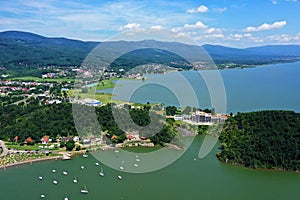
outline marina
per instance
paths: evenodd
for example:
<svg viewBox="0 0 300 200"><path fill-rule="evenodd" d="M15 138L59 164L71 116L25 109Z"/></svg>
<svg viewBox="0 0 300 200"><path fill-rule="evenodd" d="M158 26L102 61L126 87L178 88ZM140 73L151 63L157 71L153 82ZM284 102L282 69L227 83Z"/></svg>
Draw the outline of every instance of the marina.
<svg viewBox="0 0 300 200"><path fill-rule="evenodd" d="M91 199L98 199L100 195L104 199L129 199L138 200L142 197L147 196L149 200L155 198L153 190L157 191L155 195L164 195L166 189L171 191L170 198L177 200L184 199L188 191L190 199L199 199L199 188L201 188L201 196L205 199L235 199L230 196L237 188L240 192L240 199L246 196L250 199L258 199L270 197L275 200L281 200L283 196L287 199L295 199L300 193L297 187L300 183L300 174L291 172L287 172L268 170L256 170L230 165L226 165L218 161L215 155L218 150L218 146L206 159L197 159L198 151L201 144L202 137L198 136L190 148L183 156L170 166L153 172L140 174L128 173L110 168L99 161L101 166L100 170L105 176L99 176L99 167L95 165L93 155L86 158L78 156L69 161L50 161L37 163L30 165L22 165L17 168L9 168L5 171L0 171L0 184L4 184L4 180L8 177L14 177L13 181L7 183L7 191L4 196L5 200L26 199L37 199L41 198L41 194L45 195L45 199L65 199L67 191L67 198L71 200L82 200L85 196ZM13 188L17 181L19 184L30 183L24 185L24 189L32 192L22 194L14 193ZM144 164L150 165L145 157L141 155L137 156L140 161L140 166L134 169L139 169ZM134 155L131 160L127 160L123 159L124 163L132 166L137 161ZM161 160L157 159L157 163L163 161L167 155L172 156L177 150L170 149L168 154L163 156ZM33 179L30 177L38 177L43 173L43 180L42 185L38 178ZM83 172L79 167L84 164L87 169ZM142 148L135 149L140 152L147 152ZM68 176L64 176L61 172L68 171ZM72 183L75 179L81 184L76 184ZM111 193L111 187L118 191ZM57 173L52 173L52 169L55 169ZM286 186L284 190L282 187L282 183ZM81 193L82 190L87 192L89 193ZM129 188L137 188L133 191ZM258 191L253 194L253 190ZM218 193L214 192L217 188ZM179 187L181 189L173 189Z"/></svg>

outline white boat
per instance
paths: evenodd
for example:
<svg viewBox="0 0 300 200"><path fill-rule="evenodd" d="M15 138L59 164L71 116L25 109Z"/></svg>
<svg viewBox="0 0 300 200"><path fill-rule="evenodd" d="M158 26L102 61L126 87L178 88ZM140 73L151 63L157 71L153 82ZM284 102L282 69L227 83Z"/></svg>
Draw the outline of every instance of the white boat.
<svg viewBox="0 0 300 200"><path fill-rule="evenodd" d="M116 150L113 152L117 153L120 151Z"/></svg>
<svg viewBox="0 0 300 200"><path fill-rule="evenodd" d="M69 200L68 196L67 195L66 193L66 198L65 196L64 200Z"/></svg>
<svg viewBox="0 0 300 200"><path fill-rule="evenodd" d="M81 190L81 193L86 194L88 193L88 191L86 187L86 186L83 187L85 188Z"/></svg>
<svg viewBox="0 0 300 200"><path fill-rule="evenodd" d="M56 173L56 170L54 169L51 171L54 173Z"/></svg>
<svg viewBox="0 0 300 200"><path fill-rule="evenodd" d="M43 180L43 177L41 176L37 177L40 179L38 180Z"/></svg>
<svg viewBox="0 0 300 200"><path fill-rule="evenodd" d="M94 165L99 166L99 163L97 162L94 163L96 164Z"/></svg>
<svg viewBox="0 0 300 200"><path fill-rule="evenodd" d="M104 175L104 173L102 167L101 168L101 172L100 170L99 175L103 177Z"/></svg>
<svg viewBox="0 0 300 200"><path fill-rule="evenodd" d="M76 176L73 181L73 183L78 183L78 179L77 181Z"/></svg>
<svg viewBox="0 0 300 200"><path fill-rule="evenodd" d="M124 167L122 166L120 166L120 170L124 170Z"/></svg>
<svg viewBox="0 0 300 200"><path fill-rule="evenodd" d="M88 154L83 154L83 157L86 158L88 157Z"/></svg>
<svg viewBox="0 0 300 200"><path fill-rule="evenodd" d="M56 186L58 183L58 181L54 180L53 182Z"/></svg>
<svg viewBox="0 0 300 200"><path fill-rule="evenodd" d="M67 175L69 174L65 171L63 171L63 175Z"/></svg>
<svg viewBox="0 0 300 200"><path fill-rule="evenodd" d="M82 165L81 168L83 170L86 168Z"/></svg>
<svg viewBox="0 0 300 200"><path fill-rule="evenodd" d="M138 167L138 164L134 164L135 167Z"/></svg>
<svg viewBox="0 0 300 200"><path fill-rule="evenodd" d="M139 162L140 161L137 157L136 161Z"/></svg>
<svg viewBox="0 0 300 200"><path fill-rule="evenodd" d="M119 180L123 179L121 178L123 177L119 175L117 176Z"/></svg>
<svg viewBox="0 0 300 200"><path fill-rule="evenodd" d="M42 198L45 198L45 195L43 194L39 196Z"/></svg>

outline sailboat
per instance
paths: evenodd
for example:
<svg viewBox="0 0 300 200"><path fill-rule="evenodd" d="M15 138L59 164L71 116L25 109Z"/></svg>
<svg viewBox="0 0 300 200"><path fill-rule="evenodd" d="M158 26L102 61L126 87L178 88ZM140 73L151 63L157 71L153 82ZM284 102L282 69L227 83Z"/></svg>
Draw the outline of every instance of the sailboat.
<svg viewBox="0 0 300 200"><path fill-rule="evenodd" d="M101 172L100 170L99 175L103 177L104 175L103 168L101 166Z"/></svg>
<svg viewBox="0 0 300 200"><path fill-rule="evenodd" d="M86 194L88 193L87 187L84 185L84 189L81 190L81 193Z"/></svg>
<svg viewBox="0 0 300 200"><path fill-rule="evenodd" d="M37 177L40 179L38 180L43 180L43 177L41 176Z"/></svg>
<svg viewBox="0 0 300 200"><path fill-rule="evenodd" d="M63 171L63 175L67 175L69 174L65 171Z"/></svg>
<svg viewBox="0 0 300 200"><path fill-rule="evenodd" d="M57 182L59 181L55 180L52 182L56 185L59 183Z"/></svg>
<svg viewBox="0 0 300 200"><path fill-rule="evenodd" d="M83 170L86 168L82 165L81 168Z"/></svg>
<svg viewBox="0 0 300 200"><path fill-rule="evenodd" d="M74 177L73 183L78 183L77 179L78 178Z"/></svg>
<svg viewBox="0 0 300 200"><path fill-rule="evenodd" d="M122 178L122 177L123 176L119 175L117 176L120 181Z"/></svg>
<svg viewBox="0 0 300 200"><path fill-rule="evenodd" d="M94 165L99 166L99 163L97 162L94 163L96 164Z"/></svg>
<svg viewBox="0 0 300 200"><path fill-rule="evenodd" d="M66 194L66 198L65 196L64 200L69 200L68 195L67 197L67 192Z"/></svg>
<svg viewBox="0 0 300 200"><path fill-rule="evenodd" d="M45 198L45 195L43 194L39 196L42 198Z"/></svg>

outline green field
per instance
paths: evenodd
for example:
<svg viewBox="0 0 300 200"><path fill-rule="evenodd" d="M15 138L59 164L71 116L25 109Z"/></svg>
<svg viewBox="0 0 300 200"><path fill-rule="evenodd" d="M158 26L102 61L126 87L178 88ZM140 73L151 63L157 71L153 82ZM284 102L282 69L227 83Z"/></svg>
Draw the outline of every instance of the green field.
<svg viewBox="0 0 300 200"><path fill-rule="evenodd" d="M57 147L55 148L50 149L46 148L38 148L41 146L45 147L46 146L50 146L48 145L37 144L33 145L26 145L22 146L17 144L12 144L6 143L7 148L17 150L29 150L33 151L33 150L35 151L43 149L48 150L55 150L59 149Z"/></svg>
<svg viewBox="0 0 300 200"><path fill-rule="evenodd" d="M104 80L99 83L96 87L95 89L98 90L104 90L108 89L113 88L116 86L114 83L113 84L111 79L107 80Z"/></svg>

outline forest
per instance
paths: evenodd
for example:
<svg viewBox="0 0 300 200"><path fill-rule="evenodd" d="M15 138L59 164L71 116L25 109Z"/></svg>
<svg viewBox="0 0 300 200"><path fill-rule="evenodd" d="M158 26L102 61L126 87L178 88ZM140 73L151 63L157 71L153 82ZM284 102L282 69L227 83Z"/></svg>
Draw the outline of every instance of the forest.
<svg viewBox="0 0 300 200"><path fill-rule="evenodd" d="M59 104L43 105L43 106L31 104L2 106L0 108L0 139L7 141L13 141L17 135L21 143L28 137L31 137L33 140L38 142L44 135L48 135L54 139L58 136L73 136L78 135L78 132L86 136L93 135L99 135L101 131L105 132L108 138L111 138L114 134L116 137L112 142L116 143L124 141L126 138L126 132L136 131L136 129L126 121L119 122L125 125L120 129L114 118L113 114L121 116L121 119L128 119L122 116L128 113L125 108L120 108L110 104L99 107L92 107L83 105L75 104L65 103ZM140 109L129 109L129 113L134 124L138 125L140 135L150 139L154 144L163 145L171 141L171 139L179 134L175 126L168 123L162 125L161 115L150 113L148 105ZM149 128L143 128L151 122L150 116L152 117L154 125L151 127L161 126L162 128L154 135L152 130ZM91 116L91 111L96 114L97 118L95 122Z"/></svg>
<svg viewBox="0 0 300 200"><path fill-rule="evenodd" d="M300 114L292 111L257 111L259 112L241 113L227 119L220 137L221 147L221 152L216 155L223 162L241 165L246 167L255 168L281 169L285 170L300 171Z"/></svg>

